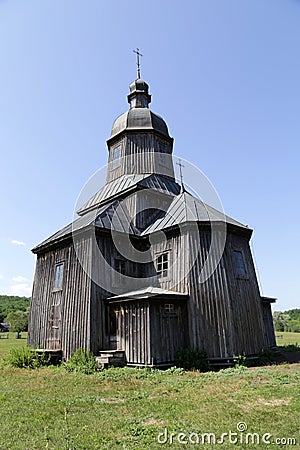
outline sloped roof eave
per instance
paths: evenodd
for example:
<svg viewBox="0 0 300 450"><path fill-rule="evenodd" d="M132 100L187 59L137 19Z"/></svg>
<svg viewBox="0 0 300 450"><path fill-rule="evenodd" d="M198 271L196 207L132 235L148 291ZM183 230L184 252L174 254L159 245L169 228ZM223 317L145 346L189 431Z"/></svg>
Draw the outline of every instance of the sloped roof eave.
<svg viewBox="0 0 300 450"><path fill-rule="evenodd" d="M114 296L108 298L109 303L119 303L124 301L145 300L157 298L167 298L188 299L188 292L183 292L172 291L164 289L158 287L148 286L148 287L133 291L126 292L118 295Z"/></svg>

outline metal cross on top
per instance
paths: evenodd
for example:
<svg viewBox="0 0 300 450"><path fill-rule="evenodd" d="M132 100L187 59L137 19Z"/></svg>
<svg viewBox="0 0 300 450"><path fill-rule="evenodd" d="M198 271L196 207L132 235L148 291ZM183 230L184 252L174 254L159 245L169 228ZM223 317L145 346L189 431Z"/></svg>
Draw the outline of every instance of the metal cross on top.
<svg viewBox="0 0 300 450"><path fill-rule="evenodd" d="M179 166L180 170L180 175L181 185L183 188L183 178L182 167L184 167L184 166L181 161L181 159L179 159L178 162L175 163Z"/></svg>
<svg viewBox="0 0 300 450"><path fill-rule="evenodd" d="M139 48L135 49L137 50L133 50L134 54L135 52L137 56L137 77L139 80L141 76L140 71L140 56L144 56L140 53Z"/></svg>

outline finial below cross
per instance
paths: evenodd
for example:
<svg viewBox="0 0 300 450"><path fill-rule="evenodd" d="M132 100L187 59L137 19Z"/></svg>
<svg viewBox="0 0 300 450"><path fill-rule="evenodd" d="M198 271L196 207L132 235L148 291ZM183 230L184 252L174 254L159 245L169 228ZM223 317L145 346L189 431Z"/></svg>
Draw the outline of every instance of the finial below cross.
<svg viewBox="0 0 300 450"><path fill-rule="evenodd" d="M184 166L181 161L181 159L179 159L178 162L175 163L179 166L180 170L180 175L181 185L183 189L183 178L182 167L184 167Z"/></svg>
<svg viewBox="0 0 300 450"><path fill-rule="evenodd" d="M137 50L133 50L134 54L135 52L137 56L137 77L139 80L141 76L140 69L140 56L144 56L140 53L139 48L135 49Z"/></svg>

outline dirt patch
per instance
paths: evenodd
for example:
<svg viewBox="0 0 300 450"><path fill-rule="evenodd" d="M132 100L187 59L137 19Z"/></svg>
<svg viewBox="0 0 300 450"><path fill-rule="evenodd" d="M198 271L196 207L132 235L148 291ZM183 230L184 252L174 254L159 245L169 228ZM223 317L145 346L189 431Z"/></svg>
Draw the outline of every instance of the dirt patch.
<svg viewBox="0 0 300 450"><path fill-rule="evenodd" d="M250 411L254 409L264 409L265 406L274 407L280 406L284 405L287 406L291 403L291 398L281 399L270 399L268 400L261 397L260 397L255 401L250 403L246 403L240 406L246 411Z"/></svg>
<svg viewBox="0 0 300 450"><path fill-rule="evenodd" d="M106 398L101 398L101 400L99 401L106 403L124 403L125 401L124 399L118 398L110 398L104 399Z"/></svg>
<svg viewBox="0 0 300 450"><path fill-rule="evenodd" d="M155 420L155 419L152 418L144 422L143 423L144 426L151 426L162 427L164 424L164 422Z"/></svg>
<svg viewBox="0 0 300 450"><path fill-rule="evenodd" d="M267 400L263 398L258 398L257 403L258 404L262 404L267 406L271 406L273 407L283 405L289 405L291 400L290 398L286 399L275 399Z"/></svg>

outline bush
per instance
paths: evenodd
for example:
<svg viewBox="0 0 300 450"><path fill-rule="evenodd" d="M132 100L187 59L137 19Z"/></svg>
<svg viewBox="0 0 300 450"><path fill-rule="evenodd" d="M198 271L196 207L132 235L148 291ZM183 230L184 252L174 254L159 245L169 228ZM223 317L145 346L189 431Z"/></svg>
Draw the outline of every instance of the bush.
<svg viewBox="0 0 300 450"><path fill-rule="evenodd" d="M201 372L207 371L208 367L207 354L205 350L183 349L176 353L175 358L175 362L176 366L182 368L186 370L198 370Z"/></svg>
<svg viewBox="0 0 300 450"><path fill-rule="evenodd" d="M95 372L98 368L98 365L96 361L95 357L91 351L87 351L82 349L77 349L67 362L63 363L65 368L68 372L78 372L86 374L90 374Z"/></svg>
<svg viewBox="0 0 300 450"><path fill-rule="evenodd" d="M260 353L258 361L256 365L259 366L265 366L269 365L274 364L276 360L276 356L274 350L272 349L266 349Z"/></svg>
<svg viewBox="0 0 300 450"><path fill-rule="evenodd" d="M43 354L37 354L35 349L24 346L25 347L13 348L11 349L9 354L6 360L8 363L14 367L23 368L28 368L33 369L49 365L50 358L48 358Z"/></svg>
<svg viewBox="0 0 300 450"><path fill-rule="evenodd" d="M299 353L300 349L300 345L297 343L293 344L288 344L284 346L281 346L279 347L281 351L290 352L294 352L298 351Z"/></svg>
<svg viewBox="0 0 300 450"><path fill-rule="evenodd" d="M246 356L241 354L233 357L233 359L234 367L238 367L243 366L247 367L249 364L249 363Z"/></svg>

